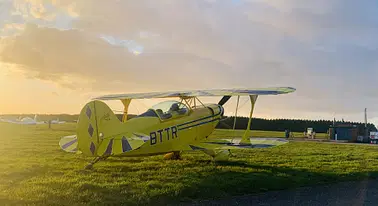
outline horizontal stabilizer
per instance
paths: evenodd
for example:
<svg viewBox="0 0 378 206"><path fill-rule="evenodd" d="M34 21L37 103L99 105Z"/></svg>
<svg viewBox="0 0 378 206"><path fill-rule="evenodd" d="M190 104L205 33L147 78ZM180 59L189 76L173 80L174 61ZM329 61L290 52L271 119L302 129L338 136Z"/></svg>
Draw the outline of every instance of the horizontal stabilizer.
<svg viewBox="0 0 378 206"><path fill-rule="evenodd" d="M67 152L76 153L78 151L77 148L78 144L76 135L70 135L72 136L68 136L62 137L60 141L59 140L59 145L61 148L63 150Z"/></svg>
<svg viewBox="0 0 378 206"><path fill-rule="evenodd" d="M107 156L112 155L116 156L139 148L148 141L147 136L144 136L136 135L135 134L131 137L126 137L121 135L113 138L103 140L98 149L97 154L100 156Z"/></svg>

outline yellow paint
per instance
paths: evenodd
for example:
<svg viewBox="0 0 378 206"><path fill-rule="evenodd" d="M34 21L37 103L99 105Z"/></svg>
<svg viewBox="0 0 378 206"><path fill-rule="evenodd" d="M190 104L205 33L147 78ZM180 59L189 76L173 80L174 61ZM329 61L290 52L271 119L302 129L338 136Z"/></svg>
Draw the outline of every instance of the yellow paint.
<svg viewBox="0 0 378 206"><path fill-rule="evenodd" d="M127 121L128 111L129 106L131 102L131 99L121 99L122 104L123 102L124 108L124 112L122 121L125 122Z"/></svg>
<svg viewBox="0 0 378 206"><path fill-rule="evenodd" d="M175 153L186 150L200 150L211 156L217 160L224 160L229 158L229 149L223 150L229 146L219 146L219 144L213 141L207 141L209 136L212 134L224 111L223 107L217 104L213 104L203 105L201 101L197 99L202 106L196 107L191 107L196 97L190 99L188 94L196 94L200 92L196 91L191 91L186 93L186 97L183 97L181 103L176 101L167 101L157 105L147 111L141 115L127 121L128 108L132 98L161 98L180 95L175 93L158 93L128 94L122 95L121 100L124 106L124 114L123 121L120 121L109 107L98 99L115 99L115 96L104 96L88 103L84 106L80 114L77 128L78 150L85 155L97 157L118 156L146 156L162 154L166 154L165 158L171 158ZM265 94L262 92L251 90L249 92L241 91L232 94L237 96L249 94L251 105L251 109L247 129L244 133L240 144L251 144L249 137L250 126L254 108L258 97L258 93ZM231 92L240 90L214 90L207 92L212 92L217 95L226 94L227 96ZM294 91L294 89L289 89L286 93ZM219 152L214 150L224 149Z"/></svg>
<svg viewBox="0 0 378 206"><path fill-rule="evenodd" d="M168 153L164 155L164 159L172 159L174 155L174 152L169 152L171 153Z"/></svg>
<svg viewBox="0 0 378 206"><path fill-rule="evenodd" d="M111 152L110 156L138 156L160 154L165 154L171 152L184 150L190 143L194 143L204 139L212 133L219 121L221 111L221 107L215 104L207 106L213 109L215 114L213 115L210 109L205 107L196 108L182 115L174 114L173 117L167 120L162 120L158 117L137 117L124 122L119 121L115 115L111 110L104 102L95 100L85 105L80 114L77 131L78 143L78 148L84 155L91 156L103 156L110 155L105 152L110 148ZM126 138L132 150L126 152L122 151L122 138ZM137 136L144 136L151 139L145 142ZM93 130L92 136L90 135L89 124Z"/></svg>
<svg viewBox="0 0 378 206"><path fill-rule="evenodd" d="M254 109L257 99L258 96L256 95L250 95L251 109L248 123L246 131L245 131L241 141L240 143L243 144L250 144L250 129L252 118L253 113Z"/></svg>

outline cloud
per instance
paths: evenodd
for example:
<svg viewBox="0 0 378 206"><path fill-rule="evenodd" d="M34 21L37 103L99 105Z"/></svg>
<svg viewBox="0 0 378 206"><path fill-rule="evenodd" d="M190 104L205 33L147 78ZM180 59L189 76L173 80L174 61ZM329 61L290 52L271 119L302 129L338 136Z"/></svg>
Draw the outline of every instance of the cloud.
<svg viewBox="0 0 378 206"><path fill-rule="evenodd" d="M3 0L1 3L1 7L0 24L3 28L1 31L1 36L12 36L20 33L23 29L23 24L33 23L39 26L44 27L56 28L54 29L65 30L72 29L72 24L78 16L71 12L70 6L64 8L59 6L55 5L55 1L35 0Z"/></svg>
<svg viewBox="0 0 378 206"><path fill-rule="evenodd" d="M335 0L330 2L324 0L314 1L292 0L285 1L267 0L213 1L197 0L190 1L176 0L155 1L151 0L135 1L17 1L13 4L7 1L5 8L13 12L0 12L0 34L3 38L0 44L0 58L2 62L19 65L32 78L54 81L65 87L102 92L129 92L153 90L234 87L291 86L298 88L296 93L283 97L266 97L259 99L267 109L260 109L261 113L283 110L295 116L315 116L321 112L349 114L353 118L358 118L359 111L366 107L371 108L372 115L378 116L378 110L375 106L378 98L374 84L378 71L378 41L376 37L378 30L377 3L370 1Z"/></svg>
<svg viewBox="0 0 378 206"><path fill-rule="evenodd" d="M208 72L213 70L214 75L224 65L208 59L191 54L172 52L168 52L152 54L145 54L142 58L136 57L128 51L128 49L109 44L105 41L99 38L95 38L77 30L60 31L52 28L39 28L35 25L29 23L22 34L5 39L2 45L0 56L2 62L20 65L23 70L28 72L29 78L35 78L43 80L50 80L56 82L65 87L76 89L86 86L94 90L107 91L116 89L114 82L123 82L117 85L122 86L122 90L129 85L137 86L143 89L145 85L150 87L155 84L159 84L169 82L167 86L172 84L177 85L181 82L192 82L193 80L185 78L189 75L206 73L207 74L196 78L206 80ZM69 83L68 79L74 80ZM69 78L63 78L68 76L72 76Z"/></svg>
<svg viewBox="0 0 378 206"><path fill-rule="evenodd" d="M106 35L101 35L100 38L112 45L114 46L118 46L128 48L128 51L134 53L132 54L138 55L142 53L144 48L144 47L140 45L136 42L132 40L121 40L116 38L112 36Z"/></svg>

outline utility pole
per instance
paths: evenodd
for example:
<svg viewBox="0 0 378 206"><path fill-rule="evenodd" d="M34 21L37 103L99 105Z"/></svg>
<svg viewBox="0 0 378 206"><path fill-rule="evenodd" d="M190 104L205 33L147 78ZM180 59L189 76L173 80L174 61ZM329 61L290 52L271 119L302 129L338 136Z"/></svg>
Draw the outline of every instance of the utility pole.
<svg viewBox="0 0 378 206"><path fill-rule="evenodd" d="M365 108L365 128L367 128L367 108Z"/></svg>
<svg viewBox="0 0 378 206"><path fill-rule="evenodd" d="M367 109L366 107L364 112L365 116L365 138L368 138L368 134L367 119Z"/></svg>

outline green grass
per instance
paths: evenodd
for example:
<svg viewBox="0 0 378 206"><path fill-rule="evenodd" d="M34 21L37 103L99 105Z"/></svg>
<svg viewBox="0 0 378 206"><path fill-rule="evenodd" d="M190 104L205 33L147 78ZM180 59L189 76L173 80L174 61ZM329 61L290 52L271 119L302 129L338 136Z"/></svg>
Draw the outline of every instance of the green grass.
<svg viewBox="0 0 378 206"><path fill-rule="evenodd" d="M164 161L161 156L138 158L111 158L104 162L99 162L92 171L84 171L83 168L91 159L63 152L59 149L58 142L61 136L73 134L74 124L62 125L52 125L53 129L48 130L46 125L33 126L0 124L0 205L96 205L100 204L113 205L131 205L142 204L163 205L171 203L188 202L201 199L220 198L272 190L292 188L301 186L359 179L377 176L378 160L378 148L365 145L340 145L305 142L292 142L276 148L251 150L235 150L234 155L229 162L213 164L209 157L201 153L185 153L181 161Z"/></svg>

